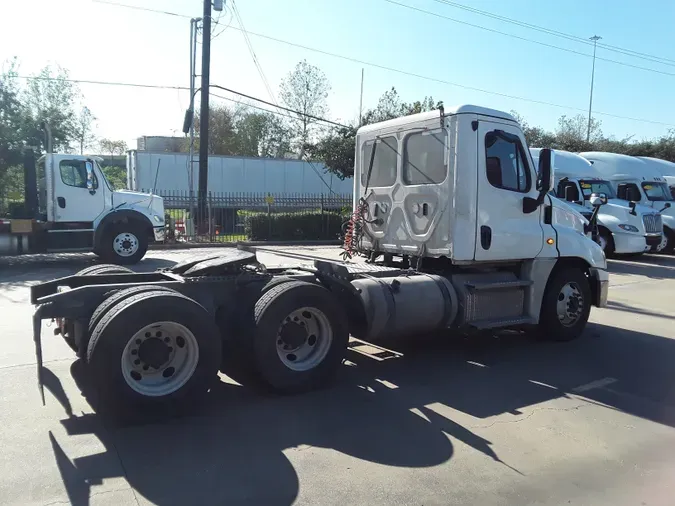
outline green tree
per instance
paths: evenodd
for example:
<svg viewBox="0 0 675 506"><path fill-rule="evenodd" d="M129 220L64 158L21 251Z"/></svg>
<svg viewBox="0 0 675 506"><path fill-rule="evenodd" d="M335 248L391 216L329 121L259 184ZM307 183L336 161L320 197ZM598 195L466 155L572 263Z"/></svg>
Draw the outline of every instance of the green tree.
<svg viewBox="0 0 675 506"><path fill-rule="evenodd" d="M109 154L111 162L112 162L114 155L121 155L125 154L128 149L126 142L122 140L113 140L105 138L99 141L99 146L100 150L106 154Z"/></svg>
<svg viewBox="0 0 675 506"><path fill-rule="evenodd" d="M74 84L68 81L69 75L68 71L60 67L46 66L37 74L28 80L26 87L21 91L20 99L25 111L25 124L26 140L28 144L44 148L45 144L41 126L44 122L48 123L51 129L52 137L52 147L54 151L70 151L72 142L77 138L75 134L77 117L76 105L81 99L80 91Z"/></svg>
<svg viewBox="0 0 675 506"><path fill-rule="evenodd" d="M125 189L127 185L126 171L124 168L115 166L103 166L102 170L106 178L111 185L115 190Z"/></svg>
<svg viewBox="0 0 675 506"><path fill-rule="evenodd" d="M2 184L4 176L9 167L21 162L24 143L23 132L25 125L24 114L15 80L16 70L16 60L12 60L9 64L7 69L0 74L0 184Z"/></svg>
<svg viewBox="0 0 675 506"><path fill-rule="evenodd" d="M305 147L313 138L317 121L315 118L325 118L329 111L327 100L331 87L329 82L324 73L317 67L309 64L306 60L301 60L281 83L279 96L285 106L299 113L295 114L295 118L290 120L290 126L294 144L302 158Z"/></svg>
<svg viewBox="0 0 675 506"><path fill-rule="evenodd" d="M96 137L93 131L93 123L96 119L91 112L88 107L85 106L81 108L79 115L75 118L73 136L78 145L80 155L84 154L84 150L93 146L95 142Z"/></svg>

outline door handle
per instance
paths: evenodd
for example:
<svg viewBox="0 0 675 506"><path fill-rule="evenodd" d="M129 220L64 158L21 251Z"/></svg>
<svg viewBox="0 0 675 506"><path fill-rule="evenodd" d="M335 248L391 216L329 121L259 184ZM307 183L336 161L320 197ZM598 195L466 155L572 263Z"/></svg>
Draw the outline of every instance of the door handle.
<svg viewBox="0 0 675 506"><path fill-rule="evenodd" d="M64 208L66 207L66 201L64 197L57 197L57 202L59 207L63 209Z"/></svg>
<svg viewBox="0 0 675 506"><path fill-rule="evenodd" d="M488 226L481 226L480 233L481 245L484 250L488 250L491 245L491 237L492 239L491 228Z"/></svg>

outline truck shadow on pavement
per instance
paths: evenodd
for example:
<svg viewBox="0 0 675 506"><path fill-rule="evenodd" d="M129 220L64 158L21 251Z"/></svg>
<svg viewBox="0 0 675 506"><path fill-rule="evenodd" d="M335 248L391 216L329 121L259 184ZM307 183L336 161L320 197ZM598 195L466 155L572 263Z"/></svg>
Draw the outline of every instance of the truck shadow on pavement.
<svg viewBox="0 0 675 506"><path fill-rule="evenodd" d="M112 476L124 476L137 493L156 504L292 504L298 496L301 482L294 464L308 472L303 463L311 458L313 487L350 476L350 458L332 456L329 461L313 448L328 448L352 458L389 466L419 468L440 465L453 457L453 441L461 441L514 473L520 472L502 461L486 436L495 423L517 423L533 416L540 409L570 410L597 404L675 427L675 339L590 323L584 337L572 343L545 343L517 333L460 338L441 336L397 343L397 350L404 354L378 361L351 350L334 388L299 396L285 397L266 396L252 388L223 383L211 393L211 400L194 415L161 423L113 428L93 414L74 415L57 377L49 374L44 380L69 415L62 423L69 435L96 434L106 447L106 452L73 458L67 456L50 433L55 457L72 504L89 504L90 486ZM567 403L541 408L538 404L558 399L569 399ZM82 373L75 362L72 373L76 377Z"/></svg>

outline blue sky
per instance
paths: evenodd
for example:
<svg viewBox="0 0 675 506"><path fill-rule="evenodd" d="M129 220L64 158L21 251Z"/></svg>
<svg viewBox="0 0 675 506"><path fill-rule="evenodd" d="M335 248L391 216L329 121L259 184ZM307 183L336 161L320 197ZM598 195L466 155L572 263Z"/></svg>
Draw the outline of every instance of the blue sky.
<svg viewBox="0 0 675 506"><path fill-rule="evenodd" d="M250 35L251 42L275 94L280 81L301 58L323 69L331 83L330 105L332 118L345 121L357 119L361 68L365 68L364 108L373 106L384 91L394 85L404 100L417 100L428 94L448 104L471 103L521 113L530 123L553 129L560 115L586 114L592 58L555 49L420 13L382 0L238 0L237 5L246 29L252 32L465 86L455 86L383 70ZM0 61L18 55L25 75L51 62L70 69L72 78L172 85L188 85L189 19L127 9L88 0L31 1L5 1L0 8ZM645 2L611 2L607 0L552 2L525 0L452 0L478 9L582 37L601 35L604 43L675 60L675 29L675 2L664 0ZM593 111L675 125L675 62L667 65L623 55L599 48L597 56L674 74L664 75L597 60ZM97 117L97 134L126 140L130 144L139 135L165 135L180 132L183 112L188 102L187 91L154 90L82 84L85 102ZM212 82L270 100L255 67L235 18L224 12L214 33L231 24L212 44ZM591 47L476 14L432 0L394 0L461 21L591 55ZM597 114L604 132L619 137L634 135L637 139L665 134L672 127ZM122 3L194 16L201 16L201 0L118 0ZM563 108L480 92L472 88L562 105Z"/></svg>

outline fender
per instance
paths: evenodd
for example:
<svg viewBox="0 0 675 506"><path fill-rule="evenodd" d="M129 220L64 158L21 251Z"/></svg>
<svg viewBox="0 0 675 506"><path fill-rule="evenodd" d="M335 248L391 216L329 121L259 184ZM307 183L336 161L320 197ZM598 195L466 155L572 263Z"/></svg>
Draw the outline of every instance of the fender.
<svg viewBox="0 0 675 506"><path fill-rule="evenodd" d="M99 221L95 228L94 237L94 245L98 247L106 232L106 229L113 224L135 222L139 224L143 229L147 230L148 235L151 240L153 239L153 225L149 218L144 214L138 211L130 209L118 209L107 214Z"/></svg>

